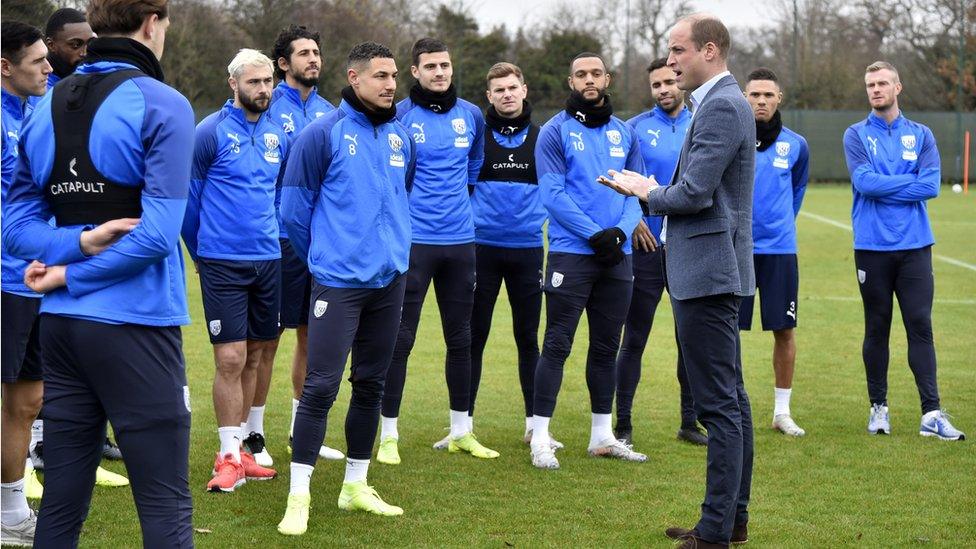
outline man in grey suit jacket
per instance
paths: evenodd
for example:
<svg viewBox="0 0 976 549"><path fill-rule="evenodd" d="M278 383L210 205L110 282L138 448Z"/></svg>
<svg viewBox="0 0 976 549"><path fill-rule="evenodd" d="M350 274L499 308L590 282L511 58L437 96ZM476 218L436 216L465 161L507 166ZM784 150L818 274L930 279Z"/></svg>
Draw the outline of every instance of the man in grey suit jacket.
<svg viewBox="0 0 976 549"><path fill-rule="evenodd" d="M632 172L610 172L613 180L601 178L600 182L646 201L651 214L667 216L662 234L665 245L666 279L676 322L679 342L699 419L708 430L707 485L699 523L692 529L668 528L666 535L684 541L683 547L722 547L746 541L753 454L753 433L751 411L743 383L738 327L738 310L741 297L754 293L752 223L753 185L756 142L754 118L750 107L725 65L731 42L726 26L712 16L691 15L678 22L670 33L668 65L676 72L678 87L691 93L693 116L671 186L659 186L655 180Z"/></svg>

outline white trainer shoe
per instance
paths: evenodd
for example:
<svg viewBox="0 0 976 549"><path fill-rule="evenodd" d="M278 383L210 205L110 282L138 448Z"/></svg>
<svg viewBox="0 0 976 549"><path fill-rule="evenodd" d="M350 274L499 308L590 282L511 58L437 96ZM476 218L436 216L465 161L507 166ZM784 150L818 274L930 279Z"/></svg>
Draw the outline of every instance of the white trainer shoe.
<svg viewBox="0 0 976 549"><path fill-rule="evenodd" d="M324 459L329 460L333 460L335 461L344 459L345 457L344 453L336 449L323 445L319 448L319 456Z"/></svg>
<svg viewBox="0 0 976 549"><path fill-rule="evenodd" d="M0 533L0 543L5 546L33 547L34 541L37 519L34 509L30 509L28 517L18 524L10 525L3 524Z"/></svg>
<svg viewBox="0 0 976 549"><path fill-rule="evenodd" d="M550 445L554 451L559 450L564 448L564 444L554 438L550 432ZM533 433L533 429L527 429L523 437L523 442L527 444L531 444L532 437Z"/></svg>
<svg viewBox="0 0 976 549"><path fill-rule="evenodd" d="M944 440L952 441L961 440L965 440L965 434L954 427L949 421L949 415L943 410L935 410L922 416L920 424L920 435L930 437L935 437Z"/></svg>
<svg viewBox="0 0 976 549"><path fill-rule="evenodd" d="M599 445L588 448L588 452L591 457L604 457L618 459L625 461L640 462L647 462L647 455L634 451L631 446L625 444L615 438L603 440Z"/></svg>
<svg viewBox="0 0 976 549"><path fill-rule="evenodd" d="M531 458L533 466L542 469L559 469L560 465L555 455L555 451L551 445L536 445L530 446L531 452Z"/></svg>
<svg viewBox="0 0 976 549"><path fill-rule="evenodd" d="M870 434L883 434L888 435L891 433L889 419L889 411L888 406L879 404L874 404L871 408L869 416L869 420L867 429Z"/></svg>
<svg viewBox="0 0 976 549"><path fill-rule="evenodd" d="M438 450L448 450L451 440L450 433L443 438L432 445L433 449Z"/></svg>
<svg viewBox="0 0 976 549"><path fill-rule="evenodd" d="M789 436L797 437L801 437L805 435L805 430L798 426L789 414L780 414L774 416L772 423L772 429L779 431Z"/></svg>

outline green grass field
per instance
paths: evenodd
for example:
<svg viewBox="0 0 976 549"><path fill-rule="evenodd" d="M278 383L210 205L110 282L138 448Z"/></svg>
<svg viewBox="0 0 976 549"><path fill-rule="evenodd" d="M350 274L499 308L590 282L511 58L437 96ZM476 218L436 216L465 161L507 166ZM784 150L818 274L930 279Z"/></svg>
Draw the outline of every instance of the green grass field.
<svg viewBox="0 0 976 549"><path fill-rule="evenodd" d="M190 274L190 302L195 323L185 329L185 350L193 404L191 472L197 545L204 547L439 546L670 546L662 531L667 525L694 525L704 488L704 450L674 440L679 417L671 311L666 299L659 308L634 409L636 448L650 455L647 464L622 463L588 458L589 411L584 378L586 323L581 323L575 351L569 359L552 430L565 445L559 471L535 470L521 441L523 422L508 304L501 294L479 396L476 430L483 443L502 452L499 460L487 461L431 450L448 425L447 396L443 373L443 342L431 291L411 361L400 425L402 466L371 465L370 481L386 500L403 507L406 515L394 519L344 513L335 507L344 468L341 463L320 461L312 480L313 505L308 534L298 539L282 537L274 529L284 510L288 486L287 442L291 392L289 376L293 333L284 338L266 415L267 439L282 476L271 482L249 484L230 496L204 492L218 443L210 392L213 370L196 277ZM976 442L948 443L918 436L919 400L907 363L904 332L897 314L892 333L890 384L893 436L871 438L865 430L868 407L861 354L862 311L855 280L851 233L815 218L799 217L801 285L797 369L792 409L808 436L794 441L769 430L773 398L770 333L743 333L746 382L756 418L756 457L749 545L763 547L904 546L926 544L976 547ZM928 207L938 242L934 253L968 264L968 268L935 258L936 290L934 320L943 406L955 415L955 425L976 438L976 244L976 194L956 195L947 188ZM97 489L82 537L82 546L123 547L140 545L140 531L129 489ZM812 185L802 210L849 225L850 196L847 186ZM344 449L342 429L350 389L345 383L330 420L326 443ZM121 473L121 464L106 465Z"/></svg>

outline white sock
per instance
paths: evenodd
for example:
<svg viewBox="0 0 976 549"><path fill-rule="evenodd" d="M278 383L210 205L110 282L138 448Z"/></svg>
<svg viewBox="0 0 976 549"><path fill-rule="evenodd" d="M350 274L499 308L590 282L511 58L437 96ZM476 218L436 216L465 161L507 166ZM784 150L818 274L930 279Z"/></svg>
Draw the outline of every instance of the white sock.
<svg viewBox="0 0 976 549"><path fill-rule="evenodd" d="M244 433L254 432L259 434L264 435L264 416L265 406L252 406L249 411L246 427Z"/></svg>
<svg viewBox="0 0 976 549"><path fill-rule="evenodd" d="M470 432L470 429L468 419L468 411L460 411L450 410L450 436L453 438L458 438Z"/></svg>
<svg viewBox="0 0 976 549"><path fill-rule="evenodd" d="M535 415L532 419L532 431L531 446L546 446L550 444L549 425L552 418Z"/></svg>
<svg viewBox="0 0 976 549"><path fill-rule="evenodd" d="M370 462L369 458L365 460L347 458L345 472L344 483L357 482L365 482L367 478L367 473Z"/></svg>
<svg viewBox="0 0 976 549"><path fill-rule="evenodd" d="M785 414L786 415L790 415L790 398L792 389L784 389L776 387L778 388L774 388L775 401L774 410L774 416Z"/></svg>
<svg viewBox="0 0 976 549"><path fill-rule="evenodd" d="M35 448L37 444L43 441L43 419L37 419L32 423L31 430L31 438L29 448L31 451Z"/></svg>
<svg viewBox="0 0 976 549"><path fill-rule="evenodd" d="M469 414L467 417L467 428L469 432L473 432L473 415Z"/></svg>
<svg viewBox="0 0 976 549"><path fill-rule="evenodd" d="M240 426L226 426L218 428L218 433L220 440L220 457L231 453L234 459L240 462L240 448L242 439Z"/></svg>
<svg viewBox="0 0 976 549"><path fill-rule="evenodd" d="M292 462L290 463L290 494L300 494L298 495L310 494L310 482L311 476L314 470L314 466Z"/></svg>
<svg viewBox="0 0 976 549"><path fill-rule="evenodd" d="M608 439L613 439L614 437L611 426L612 420L612 414L601 414L591 413L591 435L589 445L590 449L596 447L602 444Z"/></svg>
<svg viewBox="0 0 976 549"><path fill-rule="evenodd" d="M300 401L297 399L292 399L292 405L291 422L289 430L289 437L290 439L293 435L294 428L297 411Z"/></svg>
<svg viewBox="0 0 976 549"><path fill-rule="evenodd" d="M381 416L381 432L380 439L381 441L391 437L398 440L398 430L397 426L398 422L398 418L392 418Z"/></svg>
<svg viewBox="0 0 976 549"><path fill-rule="evenodd" d="M533 430L533 417L531 416L526 416L525 419L525 432L527 433Z"/></svg>
<svg viewBox="0 0 976 549"><path fill-rule="evenodd" d="M26 498L24 488L26 479L22 478L14 482L0 484L0 508L2 508L2 513L0 513L0 522L5 525L12 526L20 523L30 516L30 512Z"/></svg>

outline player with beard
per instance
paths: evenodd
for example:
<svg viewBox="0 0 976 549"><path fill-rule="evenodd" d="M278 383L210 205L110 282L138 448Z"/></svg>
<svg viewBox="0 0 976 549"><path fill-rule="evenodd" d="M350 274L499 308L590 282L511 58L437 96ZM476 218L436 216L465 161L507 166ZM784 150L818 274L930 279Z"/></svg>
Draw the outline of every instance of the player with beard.
<svg viewBox="0 0 976 549"><path fill-rule="evenodd" d="M417 147L416 179L410 198L413 238L403 311L396 348L389 371L383 401L381 437L378 461L388 464L400 464L397 426L407 370L407 361L415 342L425 296L433 281L446 346L445 373L449 396L450 433L434 444L434 448L466 452L483 459L498 458L498 452L485 447L474 436L470 419L471 349L471 318L475 286L475 231L467 186L476 183L483 161L484 116L476 106L458 97L452 81L453 68L447 46L439 40L423 37L413 45L411 73L416 80L408 97L397 105L397 117L412 134Z"/></svg>
<svg viewBox="0 0 976 549"><path fill-rule="evenodd" d="M216 363L213 393L220 446L207 489L216 492L231 492L246 481L274 479L276 472L258 465L251 453L242 449L242 423L246 421L255 389L258 365L265 349L278 337L280 250L274 204L276 186L288 146L285 134L266 112L272 98L273 72L271 59L256 50L242 49L228 65L228 82L235 95L221 110L207 117L197 126L190 194L181 234L199 271L205 316Z"/></svg>
<svg viewBox="0 0 976 549"><path fill-rule="evenodd" d="M518 353L518 372L525 408L525 443L530 441L534 375L539 356L538 333L542 302L541 282L543 263L542 227L547 217L539 193L534 154L539 128L531 122L531 104L526 100L527 90L521 68L505 62L490 67L487 76L487 98L490 104L487 111L484 143L485 159L471 197L475 228L477 262L477 285L471 323L472 338L471 415L473 419L475 399L480 381L484 351L488 339L495 302L504 281L512 311L513 332Z"/></svg>
<svg viewBox="0 0 976 549"><path fill-rule="evenodd" d="M648 458L616 439L610 427L615 380L615 360L633 286L632 248L630 238L640 219L641 211L635 198L620 196L595 182L609 168L644 172L638 139L630 126L612 115L613 110L607 90L612 80L600 55L585 51L572 60L567 81L571 92L564 109L547 122L540 133L535 152L540 189L550 220L548 232L549 250L545 283L547 322L542 352L535 376L531 454L533 466L545 469L559 468L548 429L563 376L563 367L571 351L574 335L584 309L587 313L590 334L585 376L590 396L591 420L589 455L641 462Z"/></svg>
<svg viewBox="0 0 976 549"><path fill-rule="evenodd" d="M652 326L656 310L665 288L661 238L663 217L647 215L639 223L633 234L634 286L620 351L617 358L617 380L616 397L617 421L614 431L618 439L632 444L631 408L641 373L641 361ZM656 107L627 121L638 137L646 175L651 175L664 184L668 184L677 164L681 147L692 117L684 103L685 93L677 87L674 71L668 67L666 57L652 61L648 68L649 85ZM677 433L678 439L699 445L707 444L707 440L697 422L679 345L676 371L680 389L681 425Z"/></svg>
<svg viewBox="0 0 976 549"><path fill-rule="evenodd" d="M898 72L889 62L877 61L865 69L865 85L872 111L865 120L849 127L844 134L844 148L853 190L852 222L854 239L854 258L864 310L865 328L862 352L871 407L867 429L870 434L891 434L887 396L887 376L889 361L889 340L894 296L898 299L908 343L908 363L913 373L921 402L920 435L947 440L963 440L966 436L951 424L947 414L941 410L931 318L934 290L932 259L933 235L925 203L938 195L940 183L940 158L935 138L928 127L905 118L899 107L898 98L902 88Z"/></svg>
<svg viewBox="0 0 976 549"><path fill-rule="evenodd" d="M63 8L54 12L47 21L45 28L45 42L49 50L48 58L53 70L48 77L48 88L52 87L63 78L71 74L82 61L86 55L88 43L94 34L83 12L73 8Z"/></svg>
<svg viewBox="0 0 976 549"><path fill-rule="evenodd" d="M296 343L291 368L293 394L289 440L293 431L296 413L306 373L308 320L311 280L305 258L299 258L291 245L287 230L280 218L280 200L281 190L279 185L275 198L281 250L281 307L279 339L270 342L262 356L254 398L244 430L245 445L253 454L258 464L268 467L273 466L273 460L266 447L264 434L264 412L280 336L284 329L296 329ZM271 119L280 126L292 142L310 122L334 110L333 105L319 95L316 85L320 76L322 61L319 47L320 35L302 26L292 25L279 32L272 50L272 58L275 63L275 74L279 81L273 92L269 111ZM323 445L318 452L321 458L337 460L344 458L342 452Z"/></svg>
<svg viewBox="0 0 976 549"><path fill-rule="evenodd" d="M286 535L300 535L306 532L310 506L310 480L326 430L329 411L334 403L351 350L351 398L345 424L348 459L338 503L339 509L388 516L402 515L403 509L384 502L366 480L377 428L385 379L395 346L409 263L411 226L408 198L414 170L414 146L405 128L396 119L395 95L397 70L391 50L379 44L368 42L353 47L347 61L347 87L342 90L342 102L337 110L311 123L297 140L283 182L282 215L300 257L306 258L315 282L309 324L309 365L296 420L288 504L277 531ZM362 248L364 242L370 243L368 252Z"/></svg>

